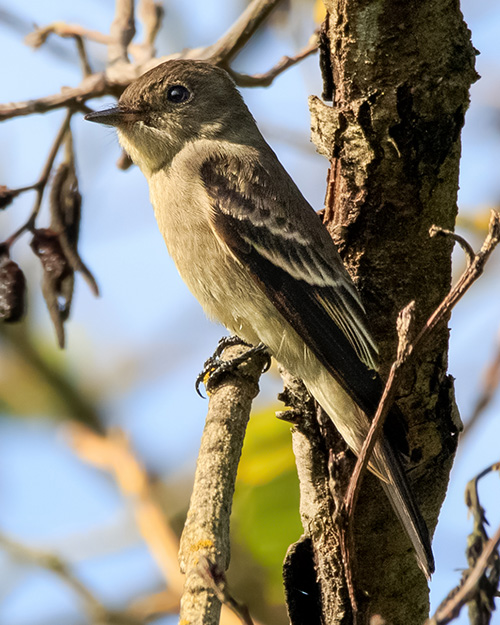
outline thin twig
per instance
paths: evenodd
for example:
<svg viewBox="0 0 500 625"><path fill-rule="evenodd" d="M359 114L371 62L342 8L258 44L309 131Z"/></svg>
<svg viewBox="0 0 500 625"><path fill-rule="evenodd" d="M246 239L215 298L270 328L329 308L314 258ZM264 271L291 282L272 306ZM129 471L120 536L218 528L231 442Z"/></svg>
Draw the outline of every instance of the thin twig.
<svg viewBox="0 0 500 625"><path fill-rule="evenodd" d="M386 416L394 402L402 372L402 366L411 350L411 346L408 341L408 337L414 314L414 302L411 302L406 308L402 310L398 318L398 357L391 367L387 382L385 387L375 415L360 453L357 459L345 496L344 505L347 522L340 532L340 541L347 587L352 608L354 624L357 620L358 612L352 566L353 556L355 552L354 545L354 526L353 521L355 509L360 491L363 478L366 471L374 448L380 436Z"/></svg>
<svg viewBox="0 0 500 625"><path fill-rule="evenodd" d="M438 227L434 225L430 228L429 233L432 238L438 235L442 235L450 237L456 241L462 248L467 258L467 265L473 262L475 257L475 253L472 247L466 239L460 235L455 232L445 229Z"/></svg>
<svg viewBox="0 0 500 625"><path fill-rule="evenodd" d="M197 573L214 592L216 596L222 604L227 606L241 621L245 625L255 625L249 612L248 607L237 601L229 592L227 586L227 582L225 572L218 568L216 564L209 559L206 555L201 555L197 565Z"/></svg>
<svg viewBox="0 0 500 625"><path fill-rule="evenodd" d="M79 57L82 69L83 76L86 77L92 75L92 69L89 62L83 37L79 35L74 35L74 39L76 44Z"/></svg>
<svg viewBox="0 0 500 625"><path fill-rule="evenodd" d="M262 23L281 0L253 0L248 6L238 19L216 43L206 49L207 58L214 64L223 64L227 67L231 61L245 45Z"/></svg>
<svg viewBox="0 0 500 625"><path fill-rule="evenodd" d="M55 554L46 552L29 547L11 539L0 533L0 545L8 551L15 557L50 571L57 576L80 596L88 612L93 618L97 620L105 615L107 611L103 605L93 594L72 572L69 566Z"/></svg>
<svg viewBox="0 0 500 625"><path fill-rule="evenodd" d="M51 34L55 34L63 38L69 38L78 36L90 40L107 45L112 42L111 36L94 30L90 30L78 24L68 24L61 21L57 21L42 27L37 28L26 36L24 40L26 44L32 47L37 48L43 45Z"/></svg>
<svg viewBox="0 0 500 625"><path fill-rule="evenodd" d="M488 565L490 559L500 543L500 525L493 536L488 542L483 550L474 567L470 572L462 586L457 591L445 604L444 606L440 606L432 618L428 621L426 625L443 625L449 622L458 616L462 607L471 599L478 590L478 583L483 575Z"/></svg>
<svg viewBox="0 0 500 625"><path fill-rule="evenodd" d="M304 59L314 54L318 51L318 34L314 33L309 43L298 53L292 57L285 56L272 68L266 72L261 74L250 75L244 74L229 70L229 72L238 86L243 87L254 87L258 86L265 87L270 86L277 76Z"/></svg>
<svg viewBox="0 0 500 625"><path fill-rule="evenodd" d="M387 381L374 418L356 463L345 497L345 505L348 519L352 520L363 476L368 466L375 445L380 436L386 416L394 402L396 394L401 377L403 365L408 361L409 355L413 352L412 347L408 342L408 334L414 311L414 302L411 302L399 315L398 333L399 337L398 352L398 357L391 367Z"/></svg>
<svg viewBox="0 0 500 625"><path fill-rule="evenodd" d="M480 393L471 416L464 425L464 429L460 435L460 440L463 441L477 424L482 415L484 414L486 409L490 404L500 385L500 330L498 333L495 352L493 358L483 373Z"/></svg>
<svg viewBox="0 0 500 625"><path fill-rule="evenodd" d="M119 96L133 78L133 74L130 70L123 83L108 81L104 73L94 74L84 79L78 87L72 88L63 88L60 93L55 94L37 99L10 103L0 104L0 122L11 118L39 113L44 113L61 108L70 108L74 110L78 110L82 108L82 104L88 99L101 97L107 95L112 95Z"/></svg>
<svg viewBox="0 0 500 625"><path fill-rule="evenodd" d="M119 97L125 88L137 77L156 66L173 58L202 59L222 66L230 72L229 62L247 42L280 0L254 0L224 35L215 43L210 46L187 50L158 58L150 58L149 52L144 56L145 45L156 35L160 23L161 13L156 5L157 23L148 26L145 44L136 45L127 40L132 30L125 25L130 23L130 0L122 0L117 4L116 33L112 32L110 36L94 31L89 31L76 25L70 25L59 22L38 30L33 35L37 45L41 45L51 31L66 37L78 35L109 45L108 66L107 71L87 76L77 87L65 88L59 93L36 99L12 103L0 104L0 121L16 117L46 112L65 107L88 112L85 102L90 99L106 96ZM275 67L265 74L252 76L234 74L237 83L241 86L252 86L269 85L275 77L292 65L314 52L309 44L298 56L282 59ZM142 61L137 63L117 62L126 60L126 40L130 52ZM126 5L127 11L123 12L122 7Z"/></svg>
<svg viewBox="0 0 500 625"><path fill-rule="evenodd" d="M80 38L85 41L91 41L105 45L115 44L116 42L110 35L99 31L88 29L78 24L69 24L62 21L58 21L36 29L25 37L25 44L37 48L44 44L50 35L54 34L62 38ZM144 25L144 40L141 44L129 43L128 50L134 58L135 64L139 65L154 57L154 42L160 27L164 12L162 5L148 0L143 1L138 8L139 16ZM140 6L144 3L148 5L147 15L142 13L144 9ZM153 6L149 7L150 2Z"/></svg>
<svg viewBox="0 0 500 625"><path fill-rule="evenodd" d="M430 334L438 324L447 318L453 308L470 287L482 274L487 261L500 240L500 214L492 209L490 217L488 234L478 254L474 256L474 260L468 266L453 288L447 296L429 319L426 325L420 332L413 344L413 350L423 341L427 339Z"/></svg>
<svg viewBox="0 0 500 625"><path fill-rule="evenodd" d="M394 401L396 393L402 374L402 370L414 357L420 347L440 323L448 319L451 310L482 273L486 262L496 246L500 241L500 214L492 210L489 227L489 232L478 254L474 255L473 259L455 285L430 317L412 344L408 344L399 359L393 364L374 418L357 460L355 468L346 493L345 506L351 524L362 479L368 465L371 454L382 429L385 417Z"/></svg>
<svg viewBox="0 0 500 625"><path fill-rule="evenodd" d="M9 247L26 231L33 229L37 217L40 210L44 192L50 176L55 159L68 130L70 126L70 122L73 112L68 110L52 146L41 174L39 180L34 184L25 189L30 188L36 190L36 199L31 213L27 221L4 242Z"/></svg>

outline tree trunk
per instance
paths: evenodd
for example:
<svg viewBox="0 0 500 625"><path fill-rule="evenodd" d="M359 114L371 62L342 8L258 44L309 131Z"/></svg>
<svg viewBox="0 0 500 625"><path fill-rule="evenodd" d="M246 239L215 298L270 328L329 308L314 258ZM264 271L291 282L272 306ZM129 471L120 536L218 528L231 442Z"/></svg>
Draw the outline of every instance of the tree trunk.
<svg viewBox="0 0 500 625"><path fill-rule="evenodd" d="M445 237L429 238L429 228L434 225L453 230L456 213L461 130L469 100L469 86L477 77L474 68L475 51L456 0L405 2L398 0L325 0L327 16L323 27L321 53L325 100L333 100L333 107L314 97L310 99L313 139L319 151L330 160L325 221L360 292L380 348L381 374L385 377L397 351L396 317L412 299L416 302L416 330L420 329L450 288L452 242ZM355 516L355 589L361 608L359 623L377 614L393 625L422 623L428 615L428 588L406 536L391 509L376 478L368 474L364 481ZM409 425L410 458L408 464L410 479L428 526L433 531L445 495L461 423L455 406L452 379L447 373L448 328L443 326L434 333L433 340L425 345L399 391L399 404ZM323 610L321 623L352 623L343 576L323 582L321 567L328 538L312 536L306 527L306 538L312 540L312 551L318 575ZM338 511L343 493L334 491L332 509ZM295 614L291 621L298 624L305 617Z"/></svg>

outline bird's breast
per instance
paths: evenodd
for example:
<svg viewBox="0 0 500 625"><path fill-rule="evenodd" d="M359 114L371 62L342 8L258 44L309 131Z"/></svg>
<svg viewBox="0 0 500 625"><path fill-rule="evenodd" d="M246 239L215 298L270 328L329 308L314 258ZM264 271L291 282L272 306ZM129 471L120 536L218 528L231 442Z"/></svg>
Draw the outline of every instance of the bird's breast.
<svg viewBox="0 0 500 625"><path fill-rule="evenodd" d="M211 208L210 200L199 178L178 174L175 170L167 172L158 172L149 179L150 195L159 228L163 236L169 252L183 280L202 306L207 316L222 323L232 332L253 343L260 342L254 327L254 319L272 313L270 303L255 283L249 272L231 253L229 249L215 234L210 222Z"/></svg>

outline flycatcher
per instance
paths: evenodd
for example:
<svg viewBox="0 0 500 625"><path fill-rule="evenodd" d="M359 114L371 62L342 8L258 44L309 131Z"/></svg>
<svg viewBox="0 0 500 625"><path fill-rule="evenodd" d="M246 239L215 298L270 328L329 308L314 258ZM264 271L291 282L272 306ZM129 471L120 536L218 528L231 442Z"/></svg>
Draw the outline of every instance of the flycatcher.
<svg viewBox="0 0 500 625"><path fill-rule="evenodd" d="M221 322L231 332L254 346L263 343L274 357L302 381L329 416L351 449L358 455L384 388L377 373L377 348L367 326L366 315L354 285L324 225L293 182L261 134L229 75L222 69L201 61L174 60L161 64L136 80L125 90L116 107L87 115L86 119L117 127L120 144L146 176L158 225L179 272L210 318ZM428 531L412 493L396 451L385 436L376 444L369 468L380 477L385 490L414 547L420 567L429 576L435 570ZM401 416L395 406L392 415Z"/></svg>

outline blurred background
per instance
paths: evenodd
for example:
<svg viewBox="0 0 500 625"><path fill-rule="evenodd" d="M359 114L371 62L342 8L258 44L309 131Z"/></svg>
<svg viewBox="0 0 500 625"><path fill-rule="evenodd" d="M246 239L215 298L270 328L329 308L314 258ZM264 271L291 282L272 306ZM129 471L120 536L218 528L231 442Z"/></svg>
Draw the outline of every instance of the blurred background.
<svg viewBox="0 0 500 625"><path fill-rule="evenodd" d="M12 248L12 257L23 269L28 279L29 315L21 327L0 328L0 625L76 625L88 622L89 602L97 601L118 612L131 604L138 614L154 601L176 601L161 594L167 580L175 588L175 533L180 530L189 498L197 451L208 403L193 390L196 377L224 330L208 322L177 274L158 232L143 176L134 166L124 173L114 166L121 153L113 130L85 122L79 114L72 121L79 184L83 199L80 253L98 281L102 297L95 299L79 275L71 315L66 327L67 348L60 352L40 290L41 267L24 236ZM233 551L229 579L232 590L263 623L286 623L281 586L281 565L288 545L299 537L298 496L288 425L273 418L280 381L274 369L262 381L240 467L233 517ZM500 201L500 89L500 5L492 0L464 0L461 4L477 50L480 81L474 85L464 131L459 200L459 230L477 249L485 236L490 209ZM83 2L19 0L0 3L1 102L26 100L58 92L62 85L77 86L81 76L74 40L53 37L38 51L24 45L23 38L35 27L59 20L108 33L114 11L114 0L87 0ZM308 94L322 94L317 58L313 56L278 77L270 88L243 89L243 94L263 133L308 200L317 210L323 206L327 161L316 153L309 139ZM434 542L437 567L430 589L434 608L459 580L461 570L467 566L464 551L472 524L462 497L467 480L500 458L500 397L498 393L462 439ZM471 418L485 383L485 371L500 353L500 254L497 250L484 275L454 310L451 322L450 372L455 378L457 400L464 422ZM210 44L219 38L245 8L244 0L164 0L166 15L157 40L158 55ZM16 189L37 180L65 112L22 117L1 124L0 183ZM316 25L313 0L289 0L278 10L238 56L233 68L251 74L265 72L284 55L293 55L305 46ZM26 192L0 215L0 241L10 235L29 215L35 195ZM493 529L500 523L498 474L492 474L480 483L481 501ZM106 48L90 41L88 51L93 70L104 68ZM148 503L158 504L169 524L143 517ZM115 436L105 439L91 428L96 422L114 428ZM455 255L455 274L464 268L463 254ZM165 555L158 546L162 535L172 551ZM69 576L48 570L63 564L70 570ZM176 623L177 615L158 618L158 623ZM77 580L84 584L93 597L85 599ZM96 108L112 101L91 102ZM465 610L458 622L467 623Z"/></svg>

